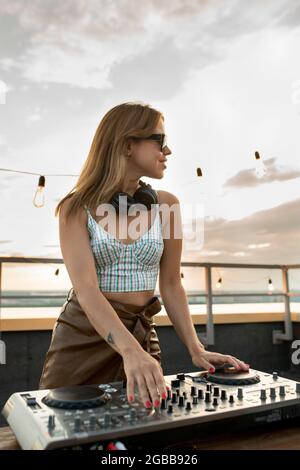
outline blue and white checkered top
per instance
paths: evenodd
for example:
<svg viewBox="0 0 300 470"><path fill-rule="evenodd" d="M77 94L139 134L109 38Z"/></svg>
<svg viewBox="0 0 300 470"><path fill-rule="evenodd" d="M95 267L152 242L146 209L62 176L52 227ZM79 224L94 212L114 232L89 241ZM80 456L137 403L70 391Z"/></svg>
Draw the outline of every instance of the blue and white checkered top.
<svg viewBox="0 0 300 470"><path fill-rule="evenodd" d="M133 291L154 290L156 285L160 262L164 247L162 227L159 211L159 204L154 204L155 212L155 217L149 230L132 243L124 243L117 239L106 231L92 216L86 205L84 207L88 215L87 226L92 250L94 257L99 286L102 291L121 292Z"/></svg>

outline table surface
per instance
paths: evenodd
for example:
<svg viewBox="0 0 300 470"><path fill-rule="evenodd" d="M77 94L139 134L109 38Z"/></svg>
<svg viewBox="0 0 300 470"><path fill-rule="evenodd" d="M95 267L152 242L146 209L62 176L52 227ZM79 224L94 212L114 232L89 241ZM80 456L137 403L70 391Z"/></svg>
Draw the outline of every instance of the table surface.
<svg viewBox="0 0 300 470"><path fill-rule="evenodd" d="M165 450L169 447L173 449L200 450L300 450L300 419L299 418L288 421L270 424L259 427L241 431L221 432L207 435L207 436L184 442L180 444L164 447ZM20 448L13 433L9 427L2 427L0 430L0 450L19 450Z"/></svg>

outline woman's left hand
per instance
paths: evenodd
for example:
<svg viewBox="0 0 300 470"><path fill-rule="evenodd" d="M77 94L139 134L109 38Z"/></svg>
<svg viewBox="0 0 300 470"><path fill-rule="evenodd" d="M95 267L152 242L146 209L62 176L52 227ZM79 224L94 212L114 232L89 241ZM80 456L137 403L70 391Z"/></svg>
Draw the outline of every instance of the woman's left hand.
<svg viewBox="0 0 300 470"><path fill-rule="evenodd" d="M201 367L205 369L210 371L211 373L215 371L215 366L219 366L225 364L231 364L235 369L249 371L249 365L242 361L230 355L226 355L214 352L210 352L202 349L197 352L195 352L191 355L193 364L197 367Z"/></svg>

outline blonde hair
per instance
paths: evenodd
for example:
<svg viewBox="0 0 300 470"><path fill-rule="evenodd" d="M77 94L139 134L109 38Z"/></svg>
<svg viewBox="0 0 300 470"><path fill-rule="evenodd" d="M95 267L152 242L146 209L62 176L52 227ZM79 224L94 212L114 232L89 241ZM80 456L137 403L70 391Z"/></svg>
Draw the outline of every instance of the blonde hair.
<svg viewBox="0 0 300 470"><path fill-rule="evenodd" d="M90 208L94 210L102 203L108 203L111 199L114 193L121 190L125 178L127 165L126 158L127 154L126 150L128 141L131 137L146 137L152 134L160 119L164 119L163 114L149 105L141 102L127 102L118 105L109 110L104 116L97 127L87 158L84 164L76 184L62 200L60 201L55 209L55 217L59 214L61 206L66 199L70 198L70 203L67 208L65 215L66 219L70 216L76 214L81 207L85 204Z"/></svg>

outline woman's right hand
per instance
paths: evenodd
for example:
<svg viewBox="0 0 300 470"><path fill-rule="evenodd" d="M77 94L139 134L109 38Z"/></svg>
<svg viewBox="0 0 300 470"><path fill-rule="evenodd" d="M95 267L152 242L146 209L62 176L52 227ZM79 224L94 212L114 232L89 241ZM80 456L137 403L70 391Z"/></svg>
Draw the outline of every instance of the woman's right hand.
<svg viewBox="0 0 300 470"><path fill-rule="evenodd" d="M165 383L163 372L161 366L158 361L151 356L147 351L138 349L126 354L123 356L124 368L127 380L127 398L129 403L133 402L135 398L134 389L137 382L139 397L146 408L151 408L152 406L159 407L160 405L160 398L167 399L167 387ZM150 402L151 399L152 404Z"/></svg>

